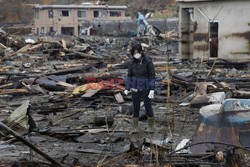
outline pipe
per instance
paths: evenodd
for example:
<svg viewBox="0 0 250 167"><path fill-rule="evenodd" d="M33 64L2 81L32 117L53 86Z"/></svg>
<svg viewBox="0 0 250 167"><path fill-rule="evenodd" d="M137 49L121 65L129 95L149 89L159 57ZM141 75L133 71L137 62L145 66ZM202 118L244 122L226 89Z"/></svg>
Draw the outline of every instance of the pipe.
<svg viewBox="0 0 250 167"><path fill-rule="evenodd" d="M195 22L194 17L194 9L189 9L188 11L190 14L190 20L193 22Z"/></svg>
<svg viewBox="0 0 250 167"><path fill-rule="evenodd" d="M198 10L209 23L209 18L204 14L200 8L198 8Z"/></svg>

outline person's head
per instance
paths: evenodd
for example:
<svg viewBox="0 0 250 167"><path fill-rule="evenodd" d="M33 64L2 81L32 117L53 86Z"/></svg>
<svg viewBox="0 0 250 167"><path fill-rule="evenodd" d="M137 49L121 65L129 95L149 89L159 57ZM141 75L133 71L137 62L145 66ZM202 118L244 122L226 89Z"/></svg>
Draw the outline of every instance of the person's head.
<svg viewBox="0 0 250 167"><path fill-rule="evenodd" d="M143 50L141 44L135 43L134 44L133 43L130 51L132 56L136 59L140 59L143 54Z"/></svg>

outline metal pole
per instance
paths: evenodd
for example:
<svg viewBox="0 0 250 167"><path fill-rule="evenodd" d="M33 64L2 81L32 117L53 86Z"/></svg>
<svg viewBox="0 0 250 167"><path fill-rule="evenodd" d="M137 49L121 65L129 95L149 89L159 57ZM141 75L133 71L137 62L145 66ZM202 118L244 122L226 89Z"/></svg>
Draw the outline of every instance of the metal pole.
<svg viewBox="0 0 250 167"><path fill-rule="evenodd" d="M6 131L10 134L14 136L17 139L29 147L42 156L47 160L51 162L52 164L57 166L60 167L64 167L64 166L52 158L47 154L43 152L28 141L21 136L16 132L0 121L0 128Z"/></svg>

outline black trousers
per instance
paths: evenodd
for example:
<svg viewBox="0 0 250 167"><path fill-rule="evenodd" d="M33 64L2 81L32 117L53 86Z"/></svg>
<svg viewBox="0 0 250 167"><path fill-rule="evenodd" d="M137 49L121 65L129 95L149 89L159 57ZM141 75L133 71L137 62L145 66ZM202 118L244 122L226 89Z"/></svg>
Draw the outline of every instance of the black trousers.
<svg viewBox="0 0 250 167"><path fill-rule="evenodd" d="M136 92L132 91L132 95L133 107L134 111L133 109L133 117L139 118L140 104L142 98L145 106L146 112L148 117L153 117L154 115L151 102L151 99L148 98L149 92L151 90L139 90Z"/></svg>

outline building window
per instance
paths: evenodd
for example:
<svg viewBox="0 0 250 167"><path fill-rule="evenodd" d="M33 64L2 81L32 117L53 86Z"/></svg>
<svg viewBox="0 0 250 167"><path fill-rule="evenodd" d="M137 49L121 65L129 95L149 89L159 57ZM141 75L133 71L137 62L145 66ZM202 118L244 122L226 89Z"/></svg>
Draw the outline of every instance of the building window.
<svg viewBox="0 0 250 167"><path fill-rule="evenodd" d="M54 32L54 31L53 27L49 27L49 31L50 33Z"/></svg>
<svg viewBox="0 0 250 167"><path fill-rule="evenodd" d="M94 11L94 17L96 18L100 16L100 12L98 11Z"/></svg>
<svg viewBox="0 0 250 167"><path fill-rule="evenodd" d="M70 12L67 10L62 10L61 14L62 14L63 17L69 17L70 16Z"/></svg>
<svg viewBox="0 0 250 167"><path fill-rule="evenodd" d="M86 11L78 11L78 18L86 18Z"/></svg>
<svg viewBox="0 0 250 167"><path fill-rule="evenodd" d="M35 10L35 19L39 19L39 10Z"/></svg>
<svg viewBox="0 0 250 167"><path fill-rule="evenodd" d="M119 11L110 11L110 17L120 17L121 16L121 12Z"/></svg>
<svg viewBox="0 0 250 167"><path fill-rule="evenodd" d="M45 27L41 27L41 34L44 34L45 32Z"/></svg>
<svg viewBox="0 0 250 167"><path fill-rule="evenodd" d="M54 11L50 10L48 12L48 18L53 18L53 12Z"/></svg>

